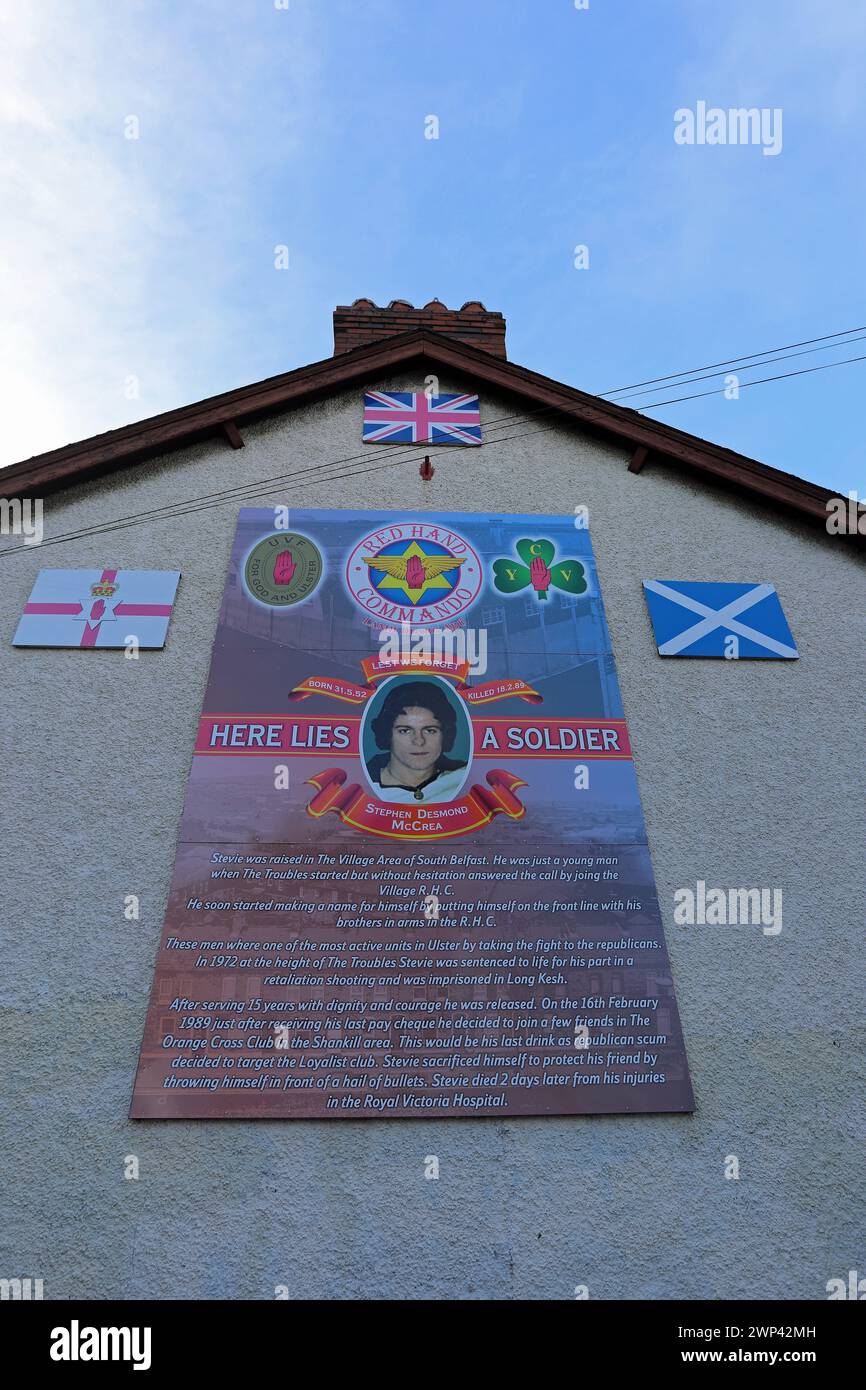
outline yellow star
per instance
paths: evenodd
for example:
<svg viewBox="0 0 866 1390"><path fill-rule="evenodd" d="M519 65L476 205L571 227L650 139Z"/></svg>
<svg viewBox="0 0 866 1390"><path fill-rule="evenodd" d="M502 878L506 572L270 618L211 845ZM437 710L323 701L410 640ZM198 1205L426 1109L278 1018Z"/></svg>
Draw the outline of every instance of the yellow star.
<svg viewBox="0 0 866 1390"><path fill-rule="evenodd" d="M431 589L450 591L454 585L440 572L428 573L431 569L439 571L444 568L456 569L466 557L430 556L413 540L407 549L399 556L367 557L367 563L374 569L385 569L385 575L376 586L379 591L400 591L406 594L413 605L418 605L420 599ZM425 582L420 588L410 588L405 576L408 559L416 555L425 567Z"/></svg>

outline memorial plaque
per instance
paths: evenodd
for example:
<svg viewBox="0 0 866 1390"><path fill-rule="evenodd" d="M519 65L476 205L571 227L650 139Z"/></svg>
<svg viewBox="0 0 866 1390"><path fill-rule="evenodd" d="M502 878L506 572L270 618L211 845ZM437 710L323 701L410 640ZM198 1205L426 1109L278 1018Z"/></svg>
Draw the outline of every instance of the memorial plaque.
<svg viewBox="0 0 866 1390"><path fill-rule="evenodd" d="M306 511L278 509L246 509L240 514L199 729L131 1110L132 1118L357 1118L691 1111L693 1100L632 758L589 536L571 517Z"/></svg>

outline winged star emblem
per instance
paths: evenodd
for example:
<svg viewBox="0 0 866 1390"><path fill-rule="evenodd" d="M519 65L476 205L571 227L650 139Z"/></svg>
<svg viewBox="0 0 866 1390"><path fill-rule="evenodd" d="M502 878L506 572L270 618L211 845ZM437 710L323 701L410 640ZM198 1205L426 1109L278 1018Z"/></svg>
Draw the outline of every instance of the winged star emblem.
<svg viewBox="0 0 866 1390"><path fill-rule="evenodd" d="M429 555L414 542L402 555L363 556L364 560L370 569L381 573L385 577L375 586L381 591L399 589L406 593L414 605L429 588L450 589L453 585L443 576L449 571L459 568L466 560L466 555Z"/></svg>

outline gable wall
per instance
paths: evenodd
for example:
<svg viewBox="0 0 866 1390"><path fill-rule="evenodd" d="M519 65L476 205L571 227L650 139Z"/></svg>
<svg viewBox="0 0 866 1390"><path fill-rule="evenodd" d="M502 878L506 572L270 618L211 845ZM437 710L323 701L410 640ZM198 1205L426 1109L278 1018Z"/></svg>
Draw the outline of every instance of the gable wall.
<svg viewBox="0 0 866 1390"><path fill-rule="evenodd" d="M856 1058L862 1042L864 780L862 742L866 568L846 542L660 465L631 476L625 451L528 413L520 401L483 392L483 422L518 414L517 438L473 450L431 451L436 476L423 484L415 461L382 468L383 450L360 444L360 391L243 428L244 451L216 442L197 445L46 500L46 538L243 484L232 504L8 556L0 542L0 714L6 758L3 963L7 1152L26 1156L27 1174L3 1233L3 1274L45 1278L47 1297L266 1297L283 1282L296 1297L571 1297L575 1284L588 1283L592 1297L823 1297L826 1280L857 1265L863 1113ZM250 503L374 509L567 512L586 504L629 725L698 1110L694 1116L327 1122L130 1123L126 1121L199 710L238 507ZM121 653L12 649L13 628L40 567L180 568L183 573L166 649L128 662ZM664 661L656 655L640 582L647 577L773 582L802 653L799 662ZM775 939L755 928L674 927L673 891L701 879L714 886L781 887L785 927ZM371 383L386 390L422 389L422 373ZM349 476L328 481L319 470L350 456ZM122 900L140 894L141 922L125 922ZM141 1181L123 1181L124 1155L139 1155ZM425 1155L439 1155L440 1182L423 1181ZM740 1157L740 1183L722 1178L728 1154ZM258 480L314 470L261 493ZM441 390L472 389L442 376Z"/></svg>

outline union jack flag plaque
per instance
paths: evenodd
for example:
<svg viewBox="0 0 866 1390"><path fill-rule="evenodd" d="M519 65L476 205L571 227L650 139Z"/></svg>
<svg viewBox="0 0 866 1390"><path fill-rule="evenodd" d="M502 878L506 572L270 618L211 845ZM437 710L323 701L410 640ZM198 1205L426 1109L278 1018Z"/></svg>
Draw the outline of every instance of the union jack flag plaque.
<svg viewBox="0 0 866 1390"><path fill-rule="evenodd" d="M445 444L481 445L480 401L477 395L459 394L428 395L424 393L370 391L364 394L363 441L372 443Z"/></svg>

